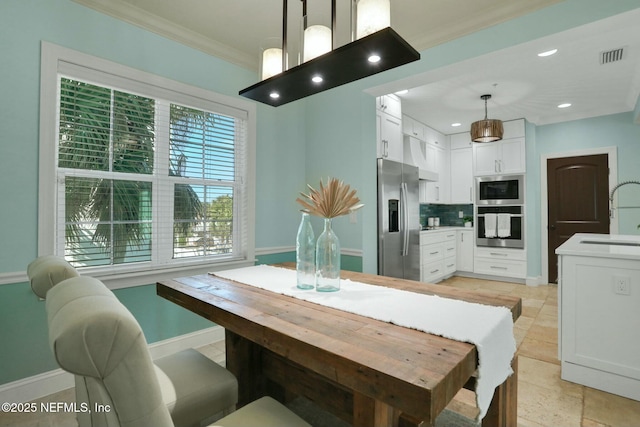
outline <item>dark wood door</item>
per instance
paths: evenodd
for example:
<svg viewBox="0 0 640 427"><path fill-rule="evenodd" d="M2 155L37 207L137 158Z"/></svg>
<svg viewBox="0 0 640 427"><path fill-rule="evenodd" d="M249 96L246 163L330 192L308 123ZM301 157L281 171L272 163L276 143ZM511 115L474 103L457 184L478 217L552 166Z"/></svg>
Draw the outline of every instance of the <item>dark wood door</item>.
<svg viewBox="0 0 640 427"><path fill-rule="evenodd" d="M555 249L576 233L593 233L608 234L610 221L609 216L608 185L608 154L551 159L547 160L548 229L548 246L549 282L557 282L557 257L555 253Z"/></svg>

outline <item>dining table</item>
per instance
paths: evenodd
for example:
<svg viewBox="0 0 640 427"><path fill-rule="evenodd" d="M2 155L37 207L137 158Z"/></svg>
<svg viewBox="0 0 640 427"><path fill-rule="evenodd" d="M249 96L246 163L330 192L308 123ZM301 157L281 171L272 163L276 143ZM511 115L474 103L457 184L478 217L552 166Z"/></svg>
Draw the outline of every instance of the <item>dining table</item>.
<svg viewBox="0 0 640 427"><path fill-rule="evenodd" d="M353 426L434 426L437 417L463 387L474 391L478 381L478 347L472 343L461 341L311 302L218 276L214 273L158 281L156 287L158 295L211 321L225 329L226 367L237 377L239 387L238 408L264 395L269 395L283 402L302 396ZM514 323L521 314L523 302L518 297L343 270L340 278L381 287L508 309ZM513 426L517 424L517 353L511 360L512 374L495 388L491 402L482 420L482 426ZM295 270L295 263L281 263L276 266Z"/></svg>

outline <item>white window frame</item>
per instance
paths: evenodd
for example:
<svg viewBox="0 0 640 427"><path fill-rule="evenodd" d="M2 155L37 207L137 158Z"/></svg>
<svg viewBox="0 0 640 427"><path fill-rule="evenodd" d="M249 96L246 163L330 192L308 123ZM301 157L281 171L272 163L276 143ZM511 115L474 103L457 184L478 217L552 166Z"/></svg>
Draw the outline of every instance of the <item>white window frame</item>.
<svg viewBox="0 0 640 427"><path fill-rule="evenodd" d="M256 105L243 99L227 96L138 70L113 62L42 41L41 50L40 121L39 154L38 254L38 256L58 253L56 246L56 214L59 201L57 191L57 131L58 127L57 104L59 74L61 69L74 69L75 78L91 81L92 74L97 73L111 77L116 81L124 79L130 84L140 82L171 93L171 101L180 104L182 95L190 98L183 105L194 107L193 100L200 99L204 105L213 103L217 105L217 112L224 112L225 108L236 111L243 111L246 115L246 171L243 178L247 180L244 198L244 212L240 212L243 230L242 253L231 259L215 262L206 257L176 259L164 265L154 261L137 264L127 264L85 268L80 273L100 278L113 288L152 283L163 278L183 276L230 268L253 265L255 261L255 156L256 134ZM153 242L154 250L165 250L164 246L173 245L173 241Z"/></svg>

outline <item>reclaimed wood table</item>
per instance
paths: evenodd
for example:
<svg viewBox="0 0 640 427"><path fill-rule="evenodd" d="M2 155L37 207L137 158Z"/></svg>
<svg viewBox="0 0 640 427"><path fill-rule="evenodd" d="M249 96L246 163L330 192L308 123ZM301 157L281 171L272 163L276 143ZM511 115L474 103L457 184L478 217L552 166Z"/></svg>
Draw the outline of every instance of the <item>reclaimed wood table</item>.
<svg viewBox="0 0 640 427"><path fill-rule="evenodd" d="M266 394L285 401L299 394L355 426L389 426L434 425L435 419L462 387L473 389L478 360L476 347L472 344L453 340L315 304L207 274L157 282L157 294L225 328L227 369L236 375L239 383L238 408ZM521 314L521 299L362 273L343 271L341 277L369 284L478 303L510 308L514 322ZM517 355L512 362L514 373L496 388L491 405L482 426L513 426L517 424ZM296 267L291 264L280 264L286 268Z"/></svg>

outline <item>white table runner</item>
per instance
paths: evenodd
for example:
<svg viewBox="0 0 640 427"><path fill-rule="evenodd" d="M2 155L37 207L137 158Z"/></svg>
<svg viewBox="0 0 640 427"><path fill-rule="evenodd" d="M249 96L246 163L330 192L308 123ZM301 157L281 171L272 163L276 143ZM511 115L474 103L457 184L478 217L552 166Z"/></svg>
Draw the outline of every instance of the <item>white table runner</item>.
<svg viewBox="0 0 640 427"><path fill-rule="evenodd" d="M511 311L505 307L497 307L422 294L342 279L340 291L328 293L318 292L314 290L301 290L296 287L296 270L263 265L215 272L211 274L224 278L314 303L379 320L464 342L472 343L477 347L479 362L476 389L476 401L480 410L479 419L484 417L491 402L495 388L506 380L512 373L511 362L516 350L516 345L513 333L513 321Z"/></svg>

